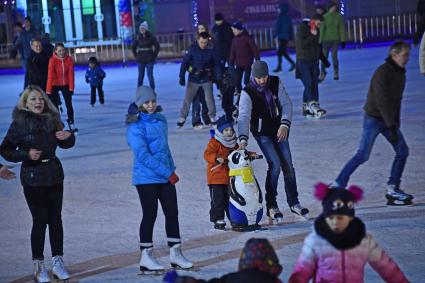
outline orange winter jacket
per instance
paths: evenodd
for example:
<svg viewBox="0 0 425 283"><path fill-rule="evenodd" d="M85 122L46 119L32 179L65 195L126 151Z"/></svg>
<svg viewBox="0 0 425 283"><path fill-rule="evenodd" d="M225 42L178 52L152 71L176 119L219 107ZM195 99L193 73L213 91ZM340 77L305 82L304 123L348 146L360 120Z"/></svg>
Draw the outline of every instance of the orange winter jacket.
<svg viewBox="0 0 425 283"><path fill-rule="evenodd" d="M204 158L207 162L207 182L210 186L210 184L229 184L229 169L227 163L227 159L229 154L233 151L238 148L237 143L234 148L227 148L214 138L211 138L204 153ZM219 166L216 160L219 156L225 160L225 163Z"/></svg>
<svg viewBox="0 0 425 283"><path fill-rule="evenodd" d="M48 77L46 89L46 94L51 94L53 86L64 86L68 85L69 91L74 91L74 64L72 59L68 54L64 58L60 58L55 54L53 54L49 61L48 70Z"/></svg>

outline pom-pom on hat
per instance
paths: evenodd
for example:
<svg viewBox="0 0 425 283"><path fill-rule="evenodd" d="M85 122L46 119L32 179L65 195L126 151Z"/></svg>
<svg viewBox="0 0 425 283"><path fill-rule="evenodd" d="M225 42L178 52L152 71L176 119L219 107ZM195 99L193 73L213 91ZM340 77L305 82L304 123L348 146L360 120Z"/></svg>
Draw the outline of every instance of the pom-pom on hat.
<svg viewBox="0 0 425 283"><path fill-rule="evenodd" d="M224 129L229 128L233 128L233 123L225 116L221 116L217 121L217 130L222 133Z"/></svg>
<svg viewBox="0 0 425 283"><path fill-rule="evenodd" d="M139 107L143 105L142 104L148 101L155 100L156 100L157 96L157 95L153 89L147 86L143 86L138 87L136 91L136 95L134 103Z"/></svg>
<svg viewBox="0 0 425 283"><path fill-rule="evenodd" d="M235 21L232 25L232 27L233 27L239 30L243 30L244 28L244 26L242 22L238 20L239 21Z"/></svg>
<svg viewBox="0 0 425 283"><path fill-rule="evenodd" d="M318 183L315 187L314 196L318 199L322 201L323 210L322 214L325 218L331 215L341 215L354 216L355 214L354 204L361 200L363 195L363 190L359 187L353 185L348 188L348 190L343 188L331 188L327 185L323 183Z"/></svg>

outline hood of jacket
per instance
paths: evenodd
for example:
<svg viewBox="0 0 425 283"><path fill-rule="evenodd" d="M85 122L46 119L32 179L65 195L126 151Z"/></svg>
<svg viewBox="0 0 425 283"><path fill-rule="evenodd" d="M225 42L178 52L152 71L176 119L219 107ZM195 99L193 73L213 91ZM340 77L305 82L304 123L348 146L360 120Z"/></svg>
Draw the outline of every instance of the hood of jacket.
<svg viewBox="0 0 425 283"><path fill-rule="evenodd" d="M12 119L19 125L23 125L22 129L28 130L28 131L36 133L43 132L50 132L58 130L58 127L61 123L59 115L49 112L41 114L37 114L27 110L22 110L15 107L12 114Z"/></svg>

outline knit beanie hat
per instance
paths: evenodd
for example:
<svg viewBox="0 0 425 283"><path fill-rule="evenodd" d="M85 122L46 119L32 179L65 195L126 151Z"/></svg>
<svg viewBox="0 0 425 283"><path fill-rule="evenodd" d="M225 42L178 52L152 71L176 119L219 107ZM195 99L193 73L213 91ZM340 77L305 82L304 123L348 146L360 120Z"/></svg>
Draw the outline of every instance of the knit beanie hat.
<svg viewBox="0 0 425 283"><path fill-rule="evenodd" d="M252 76L255 78L260 78L269 75L268 66L266 62L257 60L259 61L255 61L252 66Z"/></svg>
<svg viewBox="0 0 425 283"><path fill-rule="evenodd" d="M222 133L223 133L223 130L227 128L233 128L233 123L225 116L221 116L217 121L217 130Z"/></svg>
<svg viewBox="0 0 425 283"><path fill-rule="evenodd" d="M153 89L147 86L143 86L138 87L136 91L136 95L134 103L139 107L143 105L142 104L148 101L155 100L156 100L157 96L157 95Z"/></svg>
<svg viewBox="0 0 425 283"><path fill-rule="evenodd" d="M335 6L336 6L338 5L334 2L332 2L328 4L328 10Z"/></svg>
<svg viewBox="0 0 425 283"><path fill-rule="evenodd" d="M233 23L232 26L233 27L239 30L243 30L244 28L244 26L242 22L241 21L237 21Z"/></svg>
<svg viewBox="0 0 425 283"><path fill-rule="evenodd" d="M331 215L345 215L353 217L355 214L354 204L361 200L363 194L363 190L359 187L355 186L350 186L348 190L343 188L331 188L327 185L323 183L319 183L315 185L315 190L314 194L316 198L322 201L322 205L323 209L322 216L327 217Z"/></svg>
<svg viewBox="0 0 425 283"><path fill-rule="evenodd" d="M219 13L219 12L215 14L214 20L216 21L220 21L224 20L224 18L222 14L223 13Z"/></svg>
<svg viewBox="0 0 425 283"><path fill-rule="evenodd" d="M147 30L148 30L148 26L149 27L147 22L145 21L144 21L139 25L139 29L142 28L146 29Z"/></svg>
<svg viewBox="0 0 425 283"><path fill-rule="evenodd" d="M270 243L266 238L250 238L246 243L241 253L239 263L239 270L255 269L277 276L281 273L282 269L283 269L276 254L274 249Z"/></svg>

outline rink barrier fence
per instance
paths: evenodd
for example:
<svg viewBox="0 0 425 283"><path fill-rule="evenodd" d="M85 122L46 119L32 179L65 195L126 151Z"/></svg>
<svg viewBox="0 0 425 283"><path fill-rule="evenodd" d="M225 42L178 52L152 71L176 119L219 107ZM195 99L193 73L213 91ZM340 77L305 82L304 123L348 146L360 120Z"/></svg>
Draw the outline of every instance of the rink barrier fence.
<svg viewBox="0 0 425 283"><path fill-rule="evenodd" d="M417 15L412 13L389 16L380 16L355 18L346 20L346 27L347 41L360 48L363 44L372 42L387 41L397 39L411 39L417 30ZM134 61L134 57L131 50L131 46L119 38L109 39L86 41L66 42L65 45L68 49L69 53L77 64L83 64L87 63L89 57L96 56L101 62L119 62L126 64L130 61ZM195 39L193 32L184 33L178 32L179 33L157 34L156 36L161 46L161 50L158 57L162 59L177 58L181 58ZM274 40L274 27L248 29L249 34L253 37L257 45L260 50L270 50L276 48ZM0 44L0 67L20 67L20 59L9 59L9 51L12 45L10 44ZM294 47L293 42L289 42L289 47ZM295 26L295 32L296 32L299 22Z"/></svg>

